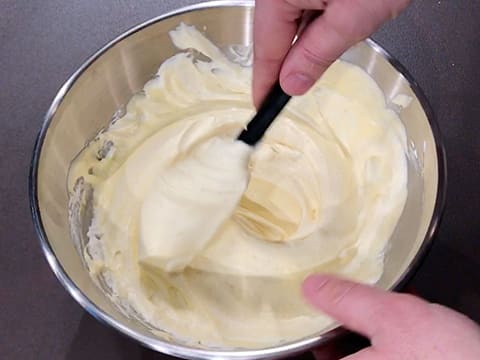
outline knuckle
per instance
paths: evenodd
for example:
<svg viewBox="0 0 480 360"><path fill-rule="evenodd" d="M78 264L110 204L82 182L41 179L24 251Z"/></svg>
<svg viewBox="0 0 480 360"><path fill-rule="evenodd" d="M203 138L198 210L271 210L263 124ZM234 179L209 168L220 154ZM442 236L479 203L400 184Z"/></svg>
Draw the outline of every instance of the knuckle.
<svg viewBox="0 0 480 360"><path fill-rule="evenodd" d="M328 67L334 60L334 59L329 58L322 55L319 51L307 46L301 46L299 50L299 52L304 59L309 63L315 66L315 67L324 68Z"/></svg>

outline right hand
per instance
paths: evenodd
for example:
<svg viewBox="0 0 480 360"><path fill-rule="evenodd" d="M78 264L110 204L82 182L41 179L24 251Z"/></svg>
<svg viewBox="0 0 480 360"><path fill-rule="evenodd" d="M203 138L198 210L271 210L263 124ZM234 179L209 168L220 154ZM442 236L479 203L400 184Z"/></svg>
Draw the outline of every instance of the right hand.
<svg viewBox="0 0 480 360"><path fill-rule="evenodd" d="M465 316L443 306L429 303L412 295L391 293L379 289L330 276L313 275L305 280L303 287L304 298L316 308L342 323L344 327L368 337L372 346L343 359L346 360L476 360L480 359L480 327ZM317 359L330 359L319 349L315 351Z"/></svg>
<svg viewBox="0 0 480 360"><path fill-rule="evenodd" d="M384 22L394 17L407 6L410 0L256 0L254 20L254 53L253 76L253 96L254 104L258 107L267 93L278 78L284 91L291 95L300 95L306 92L328 67L350 47L359 41L369 36ZM322 15L318 17L305 28L295 45L291 48L292 40L298 31L299 23L305 10L323 11Z"/></svg>

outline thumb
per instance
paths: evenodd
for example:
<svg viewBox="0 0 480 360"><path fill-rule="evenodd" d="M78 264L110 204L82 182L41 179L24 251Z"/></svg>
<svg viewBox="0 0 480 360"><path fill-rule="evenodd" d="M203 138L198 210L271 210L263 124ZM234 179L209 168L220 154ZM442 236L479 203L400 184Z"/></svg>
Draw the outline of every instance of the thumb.
<svg viewBox="0 0 480 360"><path fill-rule="evenodd" d="M280 74L280 82L283 89L291 95L300 95L306 92L334 61L340 57L348 48L370 35L385 21L395 16L408 4L409 0L370 0L366 1L352 0L337 0L329 2L323 14L313 21L307 28L289 52L282 66Z"/></svg>
<svg viewBox="0 0 480 360"><path fill-rule="evenodd" d="M388 334L388 329L409 317L424 310L426 302L409 295L390 293L368 285L364 285L327 275L312 275L305 280L303 286L303 293L306 300L314 307L340 322L347 328L370 338L384 334Z"/></svg>

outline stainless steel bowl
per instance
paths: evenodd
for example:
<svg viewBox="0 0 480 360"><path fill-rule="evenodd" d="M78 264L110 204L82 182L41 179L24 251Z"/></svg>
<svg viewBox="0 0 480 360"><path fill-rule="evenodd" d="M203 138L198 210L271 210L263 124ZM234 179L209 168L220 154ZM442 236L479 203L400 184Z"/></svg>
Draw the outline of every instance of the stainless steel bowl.
<svg viewBox="0 0 480 360"><path fill-rule="evenodd" d="M162 61L176 53L167 33L182 21L203 30L217 45L247 44L251 41L253 14L251 1L215 1L185 8L156 18L132 29L108 44L88 60L64 85L55 98L46 116L35 145L30 174L30 200L33 219L42 248L52 269L67 291L93 316L148 347L161 352L187 358L234 358L238 359L277 358L324 343L339 332L336 328L289 343L265 349L216 349L188 346L169 335L154 335L142 324L123 315L93 282L85 268L70 236L68 210L67 175L70 162L96 133L108 123L114 112L128 101L152 77ZM418 86L405 69L377 44L370 40L356 45L342 57L364 68L377 82L383 90L389 103L400 93L414 98L410 106L401 112L401 118L407 130L409 146L408 159L409 168L408 195L405 209L393 235L385 259L385 271L378 285L387 289L398 289L420 262L431 242L443 208L446 188L445 156L438 129L427 101Z"/></svg>

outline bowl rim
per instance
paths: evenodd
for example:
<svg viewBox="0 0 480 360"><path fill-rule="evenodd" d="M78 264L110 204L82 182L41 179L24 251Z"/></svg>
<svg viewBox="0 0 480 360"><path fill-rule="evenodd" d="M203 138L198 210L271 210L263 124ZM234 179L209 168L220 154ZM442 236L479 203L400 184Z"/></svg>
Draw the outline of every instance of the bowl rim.
<svg viewBox="0 0 480 360"><path fill-rule="evenodd" d="M331 330L321 335L313 335L304 339L266 348L250 350L205 350L182 345L173 344L157 338L145 336L118 322L94 304L76 285L68 275L57 258L49 242L43 224L38 199L38 169L44 141L50 124L63 100L75 83L88 68L105 53L118 43L132 35L158 22L181 14L204 9L226 7L254 7L254 0L217 0L199 3L179 8L148 20L127 30L105 45L85 61L68 79L57 92L46 114L36 139L29 171L28 187L30 208L33 224L43 252L50 267L59 281L67 291L88 313L101 322L113 328L143 345L156 351L170 355L185 358L210 359L221 359L225 358L244 359L279 357L301 352L313 347L330 341L345 330L338 325ZM400 290L415 273L431 246L441 220L445 206L447 183L446 157L443 139L432 109L425 95L419 85L402 64L376 42L369 38L365 40L366 44L390 63L407 82L418 99L425 113L433 134L437 156L438 176L437 192L432 216L423 242L409 265L389 290Z"/></svg>

